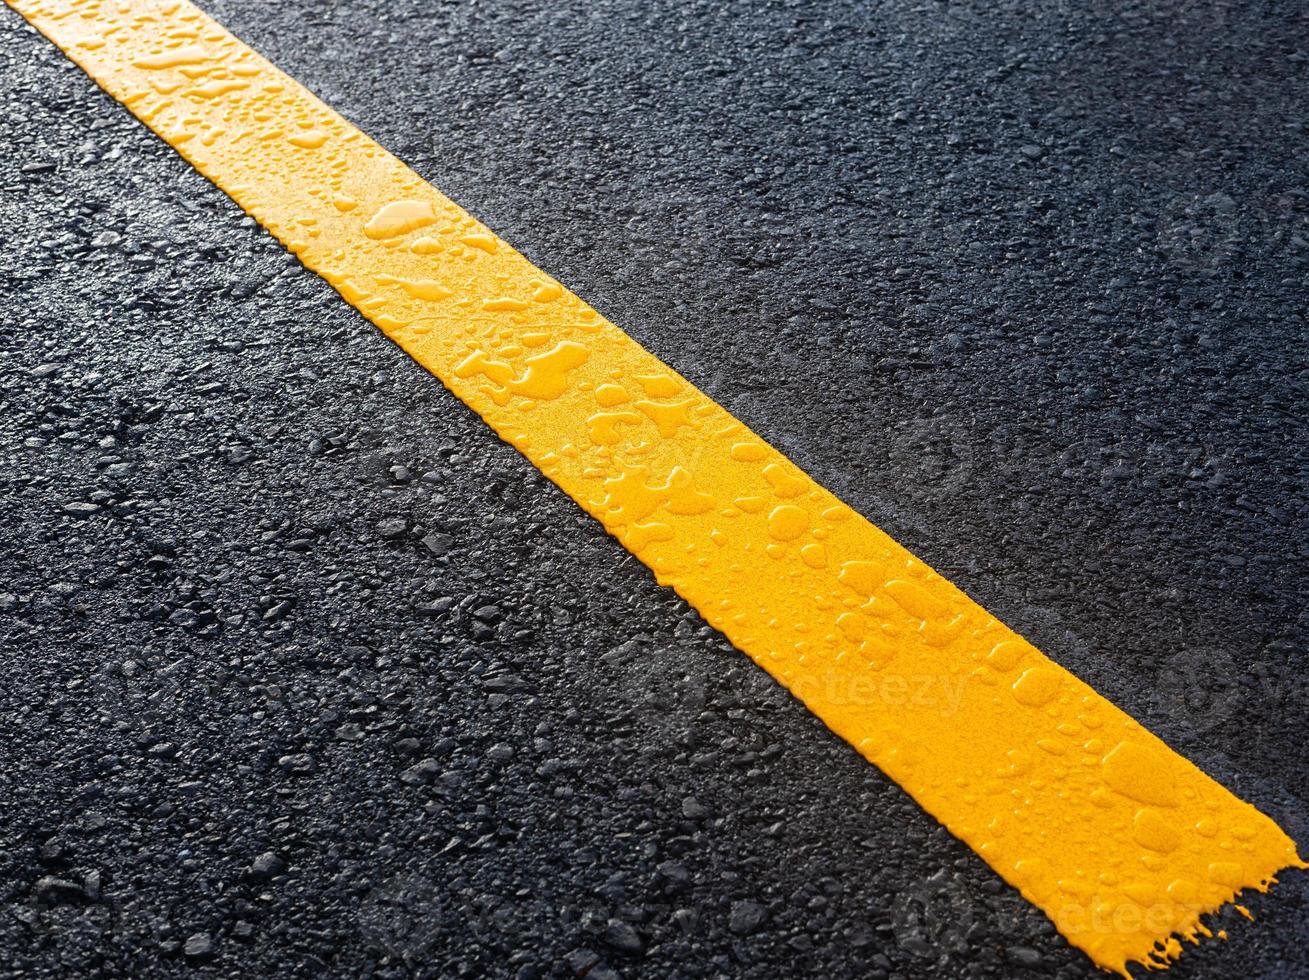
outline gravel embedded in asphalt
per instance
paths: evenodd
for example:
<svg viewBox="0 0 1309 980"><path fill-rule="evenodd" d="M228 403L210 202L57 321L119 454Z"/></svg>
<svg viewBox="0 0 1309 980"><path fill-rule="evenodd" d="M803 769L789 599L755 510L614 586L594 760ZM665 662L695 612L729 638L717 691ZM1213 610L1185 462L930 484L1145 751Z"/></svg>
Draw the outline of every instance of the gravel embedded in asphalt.
<svg viewBox="0 0 1309 980"><path fill-rule="evenodd" d="M984 864L750 665L506 445L11 12L0 9L0 188L0 448L5 462L0 530L0 724L0 975L575 976L1094 976L1093 966ZM223 3L206 8L772 441L826 485L1307 844L1306 661L1305 285L1309 253L1308 14L1294 2L837 4L582 4ZM1257 923L1224 916L1231 940L1187 952L1172 976L1286 977L1309 972L1306 874L1295 873L1251 905Z"/></svg>

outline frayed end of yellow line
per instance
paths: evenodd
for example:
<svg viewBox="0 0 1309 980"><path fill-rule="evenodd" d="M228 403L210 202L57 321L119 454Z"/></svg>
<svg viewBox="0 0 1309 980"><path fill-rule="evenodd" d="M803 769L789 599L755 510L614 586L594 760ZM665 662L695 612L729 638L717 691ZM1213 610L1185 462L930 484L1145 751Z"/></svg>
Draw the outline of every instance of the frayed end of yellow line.
<svg viewBox="0 0 1309 980"><path fill-rule="evenodd" d="M1197 907L1164 938L1155 940L1149 949L1141 953L1127 955L1117 962L1107 962L1093 955L1098 965L1107 972L1117 973L1128 980L1133 980L1131 966L1141 966L1148 972L1167 970L1183 955L1187 944L1200 947L1205 940L1226 940L1230 937L1226 930L1212 927L1203 920L1220 917L1229 906L1249 921L1255 921L1255 916L1245 905L1237 901L1243 892L1250 891L1267 894L1278 881L1278 875L1286 870L1309 870L1309 865L1299 855L1292 844L1292 856L1290 860L1280 861L1268 876L1255 883L1233 889L1229 896L1210 907Z"/></svg>

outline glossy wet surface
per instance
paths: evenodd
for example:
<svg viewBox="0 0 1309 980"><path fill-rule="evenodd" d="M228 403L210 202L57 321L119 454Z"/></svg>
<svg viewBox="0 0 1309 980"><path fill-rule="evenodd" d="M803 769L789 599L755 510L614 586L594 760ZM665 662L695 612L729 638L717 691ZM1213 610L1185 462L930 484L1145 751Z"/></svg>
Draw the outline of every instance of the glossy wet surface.
<svg viewBox="0 0 1309 980"><path fill-rule="evenodd" d="M893 501L881 507L874 501L871 506L865 505L862 507L869 515L885 524L979 598L988 594L988 590L995 587L993 583L988 586L985 581L988 577L993 577L995 573L995 568L985 569L982 574L971 576L950 569L951 558L947 557L944 561L934 558L929 548L924 548L919 540L913 540L920 535L923 540L930 540L935 535L949 533L948 523L944 527L939 520L932 524L923 524L916 532L911 522L903 531L895 526L898 519L896 515L896 508L904 506L903 499L912 499L916 494L925 494L924 488L939 491L938 496L942 499L970 499L976 493L977 485L983 479L977 476L977 471L994 463L994 457L983 456L972 444L946 438L945 451L933 450L933 446L943 441L941 439L908 439L904 445L910 446L909 450L901 447L903 458L897 464L893 457L885 467L883 468L883 479L887 473L900 475L904 485ZM1145 696L1147 700L1144 701L1147 709L1154 708L1159 716L1157 722L1148 712L1136 709L1136 713L1168 738L1180 745L1186 750L1186 735L1176 735L1176 729L1170 732L1170 726L1175 726L1176 716L1190 714L1198 717L1198 721L1192 719L1191 735L1198 733L1207 737L1210 732L1221 729L1224 724L1233 721L1233 707L1244 702L1248 695L1244 687L1234 693L1231 686L1219 683L1217 692L1204 687L1216 675L1221 678L1222 671L1215 672L1212 668L1215 663L1225 667L1236 655L1223 650L1212 651L1196 647L1178 647L1176 644L1172 645L1165 656L1159 657L1156 677L1161 678ZM889 903L892 907L889 915L894 921L891 923L891 935L879 944L878 940L871 937L867 943L852 945L853 949L846 955L856 957L848 960L829 960L831 968L839 971L858 969L857 956L876 951L874 955L888 956L888 960L892 954L905 958L905 969L929 966L932 957L944 954L953 955L959 963L975 963L978 969L985 970L988 956L969 947L973 935L978 932L985 934L986 925L972 922L971 915L965 936L957 937L948 934L944 938L946 941L941 941L942 937L935 937L936 943L929 934L927 941L920 941L919 932L931 932L932 923L935 921L932 916L921 916L922 921L915 922L911 914L906 921L899 921L906 918L898 910L914 906L915 886L897 893L896 898L899 900ZM806 450L785 441L787 433L783 427L776 432L769 432L767 426L753 419L740 406L733 406L730 398L722 394L716 395L724 404L733 409L760 430L761 434L783 445L791 456L815 472L832 487L840 480L850 481L850 475L840 476L839 474L832 478L818 471L822 468L822 453L830 451L831 436L820 426L814 430L814 448L807 451L814 454L806 459ZM1261 659L1248 665L1253 669L1247 673L1260 683L1252 686L1266 701L1293 706L1294 699L1302 694L1285 675L1278 677L1278 664L1275 657L1284 653L1287 658L1294 656L1283 647L1274 643L1271 649L1275 652L1263 656ZM1057 659L1060 659L1087 678L1106 690L1110 686L1102 682L1094 674L1097 669L1103 670L1103 662L1113 663L1114 652L1099 650L1099 641L1078 640L1083 649L1076 649L1074 644L1074 649L1069 650L1062 657L1055 644L1038 636L1036 629L1024 629ZM1250 244L1248 259L1252 269L1276 268L1272 260L1289 263L1292 267L1297 246L1295 234L1290 234L1289 237L1285 236L1268 242L1255 242ZM477 367L476 375L487 379L493 387L511 391L511 385L529 385L530 375L521 375L509 368L507 361L492 359L469 365L470 372ZM727 935L770 935L773 931L762 922L753 922L753 916L749 909L740 915L735 914L734 906L724 902L725 919L709 927L708 937L714 935L713 929L727 928ZM596 926L594 936L586 931L588 927L579 920L575 927L584 938L590 937L593 945L599 944L602 953L620 967L629 962L622 951L624 933L618 927L616 936L609 936L609 946L605 946L609 925ZM427 542L432 538L431 534L424 534L419 536L418 531L426 531L427 528L411 528L403 520L397 534L391 534L392 527L383 528L379 523L379 535L389 541L404 540L406 537L428 553L450 547L443 539L449 535L438 534L434 541L436 547ZM415 216L411 214L387 214L380 210L374 217L372 226L379 240L385 240L390 232L399 228L402 234L421 233L421 229L413 226ZM1134 468L1130 460L1115 462L1113 470L1127 469L1127 473L1121 475L1109 474L1101 477L1100 483L1102 484L1102 489L1107 488L1107 492L1112 491L1117 483L1126 485L1123 488L1125 492L1140 493L1142 484L1150 486L1152 482L1160 482L1157 477L1151 477L1146 473L1145 479L1133 479L1133 473L1131 471ZM422 302L439 302L443 297L438 296L440 284L424 285L428 280L408 278L387 285L395 287L397 293ZM805 532L794 518L795 516L788 511L777 513L777 507L767 512L774 517L769 526L780 535L782 541L795 541ZM804 391L804 397L784 408L803 420L814 414L813 405L820 407L825 399L841 393L825 391L826 390ZM901 391L912 382L915 374L924 372L924 367L911 362L894 370L890 378L881 385L894 391ZM1205 467L1210 466L1212 461L1206 460L1203 466L1195 466L1192 470L1198 470L1198 473L1188 472L1187 479L1192 482L1203 479L1205 486L1219 491L1228 481L1219 473L1220 467L1213 464L1214 474L1207 474ZM1277 808L1285 803L1285 794L1277 791L1270 792L1269 797L1261 800L1257 793L1245 793L1271 812L1278 814L1286 822L1294 835L1296 831L1294 820L1280 814ZM685 697L676 694L680 687L674 686L674 696L670 699L677 702L679 697L690 702L696 710L711 704L710 697L724 692L706 692L702 690L698 697L694 694L694 682L689 685L693 689L692 694ZM1276 364L1271 365L1271 378L1265 379L1270 394L1260 402L1272 406L1268 409L1276 415L1278 394ZM1257 346L1276 341L1275 326L1269 325L1261 328L1261 331L1253 332L1253 336L1240 338ZM1198 753L1193 748L1190 753L1199 757L1202 764L1208 765L1220 778L1225 778L1240 790L1240 782L1221 770L1228 763L1217 762L1203 758L1203 752ZM1029 954L1033 948L1023 944L1027 941L1021 938L1011 942L1012 949L1020 952L1009 952L1008 957L1011 962L1016 962L1020 964L1030 959ZM424 614L438 616L457 611L448 607L455 604L452 602L442 610L443 600L453 597L439 596L429 603L415 601L414 608L429 605L435 608ZM756 385L753 391L757 391L761 400L775 396L774 391L785 390L785 385L775 382ZM639 657L618 656L610 659L622 663L625 668L639 671L646 669L645 659ZM821 935L815 935L812 941L823 948L821 954L808 954L831 958L839 947L829 939L824 940ZM767 910L762 918L771 922L778 910L771 908L767 902L759 902L757 898L740 898L736 904L757 903L761 911ZM851 362L846 354L830 358L838 371L854 370L859 364L858 360ZM877 393L869 391L870 385L866 381L858 388L858 403L861 406L870 401L876 403ZM785 327L772 333L769 343L774 346L765 349L784 348L788 335ZM946 897L953 901L957 897L958 886L948 882L942 886L940 883L925 886L930 890L938 887ZM474 252L487 253L487 247L495 248L495 242L461 243L473 255ZM1179 232L1181 239L1189 248L1196 243L1198 237L1189 226L1183 225L1184 230ZM1157 843L1160 841L1158 828L1153 828L1147 819L1144 826L1141 828L1141 834ZM1197 687L1206 695L1204 697L1177 698L1174 692ZM543 929L541 936L555 936L571 927L559 923ZM1211 197L1205 199L1216 214L1230 213L1230 209L1221 200L1214 202ZM1242 431L1248 438L1258 439L1267 431L1265 428L1251 425ZM1187 279L1212 284L1217 279L1221 283L1222 277L1215 274L1206 275L1192 274ZM1021 620L1022 613L1015 614L997 609L1005 619L1021 628L1026 625ZM490 303L525 303L530 301L526 298L490 297ZM703 328L703 324L670 324L670 329L673 331L671 336L677 336L679 331L690 330L695 326ZM859 453L852 452L846 461L848 470L861 468ZM652 712L662 725L671 717L675 719L678 713L660 710ZM1012 934L1022 934L1024 932L1039 936L1040 929L1031 928L1029 923L1020 928L1009 928ZM444 927L436 935L444 942L449 937L459 934L459 930ZM1068 546L1068 542L1050 542L1049 544L1039 546L1062 554L1062 548ZM832 414L837 422L832 424L839 424L858 412L849 410ZM1229 753L1242 751L1235 743L1240 739L1231 739L1220 744ZM782 747L788 756L796 751L791 740L782 740L773 744ZM258 621L278 623L286 616L287 608L265 620L261 615ZM701 712L699 710L690 713L691 718L695 719L699 725L708 723L704 719L705 714L713 714L713 711ZM827 362L818 359L816 354L811 356L805 362L809 370L815 369L815 365L821 366ZM308 550L312 554L314 550L303 543L312 539L303 537L292 539L302 543L297 547L297 554ZM625 322L619 310L603 305L604 311L617 320ZM1041 629L1040 619L1045 618L1048 621L1048 610L1043 617L1038 610L1029 610L1029 618L1035 619ZM1033 505L1031 495L1017 495L1016 500L1021 505L1025 503L1030 508ZM713 393L713 379L692 378ZM679 354L671 351L663 353L666 360L674 361L677 363L679 356L685 358L686 354ZM1126 697L1113 693L1125 706L1132 708L1130 689ZM991 506L1002 506L1006 497L998 493L992 498ZM842 888L848 887L848 874L837 875L837 884ZM1021 465L1021 460L1001 460L999 468ZM1293 208L1284 218L1294 228L1294 221L1298 218ZM514 314L516 311L509 307L503 309L491 309L489 312L498 314ZM1211 337L1207 346L1203 339L1197 341L1199 349L1214 350ZM891 860L894 864L910 859L902 853L896 853ZM269 612L277 609L290 600L280 599L268 607ZM806 944L788 939L788 948L799 950ZM587 293L585 286L579 282L574 277L567 280L570 284ZM361 118L360 120L385 142L385 135ZM1281 716L1274 714L1271 720L1260 722L1275 727L1279 724L1278 718ZM1193 955L1202 957L1207 955L1232 955L1225 950L1210 954L1203 952ZM703 330L695 335L703 338L702 343L712 342L714 336L705 336ZM858 491L843 494L857 505ZM441 893L439 900L443 902L450 899L444 894L444 888L437 885L436 890ZM1120 684L1123 688L1131 688L1130 677L1125 676ZM197 622L202 632L214 624L212 622ZM296 148L312 152L317 148L292 143ZM1041 155L1021 154L1027 160L1041 160ZM662 683L658 679L660 672L656 671L650 676L655 685ZM656 341L643 337L651 348L660 349ZM1249 272L1243 268L1237 281L1245 281ZM178 623L173 624L185 628L188 617L183 615ZM631 961L636 963L645 963L646 970L659 968L646 961ZM471 605L467 612L474 613L472 619L486 626L484 621L477 618ZM683 816L692 820L692 815L686 813L688 809L686 802L682 806ZM1013 555L1004 552L1004 562L1015 562ZM730 721L739 721L739 719L730 719L724 722L729 732L734 728ZM1206 540L1206 547L1214 548L1215 541L1212 536ZM1037 544L1025 544L1017 550L1020 556L1024 548L1037 547ZM1191 219L1196 225L1203 226L1201 208L1200 217ZM846 387L846 398L856 394L853 387ZM574 662L566 667L570 672L581 669ZM842 905L851 901L845 892L841 892ZM928 417L928 425L940 425L940 420ZM749 326L744 333L728 336L739 336L749 340ZM537 257L540 263L547 264L550 261L547 256ZM636 925L642 927L649 925L636 916ZM951 952L954 944L964 946L967 949ZM634 702L639 705L644 703L644 696L635 697ZM1237 561L1227 562L1228 567L1241 568ZM30 172L35 175L30 179L38 179L42 171L34 170ZM1096 663L1086 663L1093 650ZM610 397L602 395L598 387L595 396L597 399ZM1199 371L1199 377L1211 376L1211 372ZM1216 236L1225 242L1234 235ZM1021 337L1013 338L1019 347L1023 346ZM689 345L693 361L695 355L694 344ZM423 294L434 296L434 300L423 300ZM204 618L203 608L196 617L197 621ZM95 502L84 502L88 508L95 508ZM401 479L398 482L402 486L413 481ZM1130 664L1132 661L1123 655L1123 664ZM1149 701L1150 697L1159 697L1158 704ZM756 700L752 694L750 698L741 699L752 703ZM348 201L341 201L347 204L342 213L349 213ZM699 814L697 807L690 807L692 814ZM835 319L839 311L831 310L830 315ZM223 92L212 95L213 98L223 98ZM904 126L904 121L893 122L891 125ZM657 425L654 419L640 423ZM758 700L767 705L767 696L761 697ZM1117 624L1105 624L1105 629L1112 629ZM1113 560L1111 556L1103 556L1098 560ZM1075 662L1078 656L1084 657L1083 663ZM1174 675L1180 674L1182 683L1178 683ZM930 502L925 501L928 513L931 511ZM306 132L311 134L318 132L310 127ZM429 175L438 180L441 178L434 172ZM1085 554L1079 555L1079 560L1088 560ZM1142 694L1138 689L1134 697L1142 698ZM1176 507L1178 500L1174 493L1173 506ZM689 662L695 655L688 652L687 657ZM830 346L830 344L825 345L820 343L813 344L816 347ZM613 953L610 947L619 948L619 953ZM778 376L775 373L766 374L765 378ZM83 517L75 509L73 517ZM1069 560L1066 553L1061 560L1066 563ZM729 740L739 738L739 735L727 736ZM1223 260L1226 261L1226 253L1219 251ZM106 467L118 466L119 463L108 463ZM518 244L526 244L518 238L513 239ZM1070 364L1077 364L1076 358L1069 359ZM657 393L644 393L652 399ZM689 368L682 371L689 375L693 374ZM1217 541L1220 551L1225 542ZM1082 601L1092 600L1092 596L1085 596ZM288 764L293 771L298 763ZM1033 688L1039 688L1041 685L1033 681ZM703 756L705 753L696 753L692 758ZM752 710L751 708L737 708L737 711ZM962 339L958 334L954 335L956 342ZM856 908L860 904L858 899L853 900ZM395 477L394 470L388 470L390 476ZM1211 621L1202 617L1200 620L1209 624ZM738 951L748 958L748 951ZM1064 609L1063 599L1057 608ZM638 717L646 712L637 709ZM879 936L874 927L872 937ZM699 819L707 819L707 814L700 815ZM497 230L502 230L504 226L496 224ZM480 631L476 627L472 630L475 635ZM496 364L505 364L505 368L498 368ZM1271 437L1277 438L1275 427ZM641 313L634 314L639 322ZM1284 251L1269 251L1275 247ZM1123 585L1130 583L1130 578L1127 578ZM887 848L899 852L901 848ZM1236 930L1239 937L1244 930ZM953 938L958 938L958 943L952 943ZM930 368L930 359L924 359ZM1192 574L1203 574L1201 571L1194 571ZM305 628L311 628L311 624L305 623ZM674 661L674 666L680 667L680 663ZM421 860L421 854L412 859ZM824 899L824 908L830 900ZM674 916L673 922L682 922ZM664 669L663 676L671 672ZM910 899L906 901L903 896L909 895ZM490 220L485 211L480 212ZM53 376L54 372L43 376L43 377ZM309 139L309 142L316 142L316 138ZM1136 655L1139 660L1142 654L1139 652ZM689 736L694 739L697 737L694 733ZM481 297L484 304L488 298ZM922 443L922 446L914 445L915 442ZM995 565L1003 567L998 560ZM936 460L936 465L927 465ZM912 474L913 479L904 478ZM1194 621L1188 621L1188 625L1193 625ZM1071 599L1068 604L1076 605ZM752 315L743 312L741 316ZM721 339L721 332L715 336ZM870 907L876 903L867 902ZM952 560L961 561L957 556ZM1283 329L1291 329L1284 324ZM745 399L748 407L750 399ZM411 471L410 477L417 475ZM693 911L692 909L683 909L682 911ZM518 948L511 943L510 948ZM535 297L530 298L532 302L536 301ZM614 403L614 406L620 406L619 402ZM1072 477L1064 476L1065 481ZM583 718L581 722L586 723L587 719ZM163 68L149 70L168 70ZM739 746L733 745L731 751ZM715 312L717 308L713 308L710 312ZM809 339L821 340L821 337ZM496 382L497 377L501 379L499 383ZM1106 431L1112 433L1112 429L1106 429ZM793 534L799 528L799 534ZM1063 611L1061 615L1070 615ZM1039 692L1033 691L1033 697ZM734 920L738 928L733 927ZM472 202L465 200L472 207ZM1039 534L1034 541L1039 541ZM1039 951L1035 954L1040 959ZM93 515L85 519L93 519ZM1014 411L1021 406L1015 406ZM562 518L557 523L563 523ZM1118 598L1121 601L1122 595L1119 595ZM1201 238L1202 248L1204 239ZM305 78L313 84L311 79ZM653 950L649 954L655 955ZM814 418L815 423L817 423L817 418ZM875 486L875 481L870 481ZM227 343L232 343L232 341L227 341ZM794 873L794 868L792 868L792 873Z"/></svg>

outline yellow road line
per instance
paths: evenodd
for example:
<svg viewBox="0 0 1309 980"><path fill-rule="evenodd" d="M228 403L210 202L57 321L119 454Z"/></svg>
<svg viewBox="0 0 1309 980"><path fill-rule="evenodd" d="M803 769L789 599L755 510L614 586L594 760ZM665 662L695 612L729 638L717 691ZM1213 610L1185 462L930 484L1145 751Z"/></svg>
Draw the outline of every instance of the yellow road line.
<svg viewBox="0 0 1309 980"><path fill-rule="evenodd" d="M1163 966L1206 929L1200 919L1248 887L1264 890L1281 867L1304 867L1291 840L1268 818L1238 799L814 482L768 444L328 107L189 3L178 0L8 0L33 24L487 421L712 623L1049 915L1061 933L1103 967L1126 973L1129 961Z"/></svg>

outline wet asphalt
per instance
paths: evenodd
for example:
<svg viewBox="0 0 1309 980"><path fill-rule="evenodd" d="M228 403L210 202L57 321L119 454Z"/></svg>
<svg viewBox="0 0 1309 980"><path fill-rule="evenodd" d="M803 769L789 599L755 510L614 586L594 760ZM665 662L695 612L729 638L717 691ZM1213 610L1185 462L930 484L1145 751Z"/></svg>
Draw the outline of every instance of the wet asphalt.
<svg viewBox="0 0 1309 980"><path fill-rule="evenodd" d="M0 12L0 976L863 977L1092 977L1094 967L976 857L730 647L513 450L7 9ZM985 605L1309 845L1306 378L1306 283L1309 270L1309 10L1294 1L781 3L219 2L206 8ZM1220 922L1232 937L1186 953L1172 977L1309 977L1309 875L1299 873Z"/></svg>

